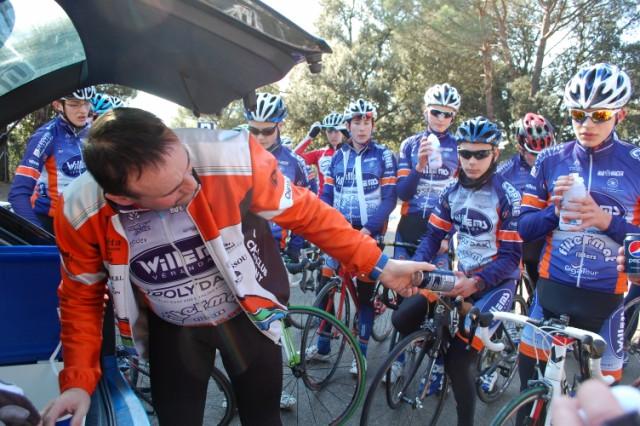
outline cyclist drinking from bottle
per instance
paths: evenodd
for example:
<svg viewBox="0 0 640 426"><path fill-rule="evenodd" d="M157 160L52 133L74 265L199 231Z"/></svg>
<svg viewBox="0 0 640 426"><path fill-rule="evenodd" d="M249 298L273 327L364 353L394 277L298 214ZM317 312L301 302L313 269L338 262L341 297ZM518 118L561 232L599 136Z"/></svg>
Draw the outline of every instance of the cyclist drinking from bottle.
<svg viewBox="0 0 640 426"><path fill-rule="evenodd" d="M454 174L458 167L457 145L454 136L448 131L461 105L461 98L456 88L445 83L432 86L424 94L424 116L427 126L425 130L406 139L401 144L399 154L397 188L398 197L403 201L400 219L395 238L396 242L403 242L417 245L420 237L426 232L429 215L435 206L442 191L454 178ZM448 268L448 238L445 238L434 262L439 268ZM414 249L396 246L394 250L394 258L410 258L414 253Z"/></svg>

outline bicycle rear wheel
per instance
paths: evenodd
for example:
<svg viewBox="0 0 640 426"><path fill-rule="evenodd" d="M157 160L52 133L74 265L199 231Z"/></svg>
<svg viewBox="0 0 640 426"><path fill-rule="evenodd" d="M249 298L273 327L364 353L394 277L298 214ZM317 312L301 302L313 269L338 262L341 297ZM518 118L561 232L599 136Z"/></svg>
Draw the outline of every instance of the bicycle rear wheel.
<svg viewBox="0 0 640 426"><path fill-rule="evenodd" d="M231 384L223 372L214 367L207 391L207 398L205 408L205 412L203 420L203 425L216 425L225 426L229 424L235 415L237 410L235 398Z"/></svg>
<svg viewBox="0 0 640 426"><path fill-rule="evenodd" d="M423 399L420 398L423 388L428 386L431 378L435 360L426 353L434 343L432 332L425 330L418 330L401 340L392 350L375 375L366 394L360 421L360 425L415 424L435 425L441 413L448 390L448 381L443 376L441 389Z"/></svg>
<svg viewBox="0 0 640 426"><path fill-rule="evenodd" d="M376 341L381 342L387 339L393 330L393 326L391 322L391 316L393 311L386 306L383 302L382 295L384 291L384 286L378 281L374 293L374 299L373 303L374 307L374 321L372 329L372 338Z"/></svg>
<svg viewBox="0 0 640 426"><path fill-rule="evenodd" d="M282 345L285 352L283 359L283 396L289 397L287 410L282 412L283 424L329 425L342 424L353 415L363 396L365 387L365 362L357 342L347 327L328 313L313 307L293 306L288 309L287 318L296 317L296 322L306 325L301 329L287 326L288 321L284 321ZM324 342L331 348L322 358L312 359L306 355L308 348L317 344L320 337L330 338ZM351 374L350 369L355 361L356 375ZM327 328L331 329L329 336L324 332ZM292 353L287 355L290 347Z"/></svg>
<svg viewBox="0 0 640 426"><path fill-rule="evenodd" d="M624 311L625 324L624 337L624 350L628 353L629 357L640 358L640 331L638 328L640 313L640 297L638 297L625 304Z"/></svg>
<svg viewBox="0 0 640 426"><path fill-rule="evenodd" d="M547 413L550 402L548 395L548 389L544 386L538 385L525 390L501 409L493 420L491 426L513 425L544 426Z"/></svg>

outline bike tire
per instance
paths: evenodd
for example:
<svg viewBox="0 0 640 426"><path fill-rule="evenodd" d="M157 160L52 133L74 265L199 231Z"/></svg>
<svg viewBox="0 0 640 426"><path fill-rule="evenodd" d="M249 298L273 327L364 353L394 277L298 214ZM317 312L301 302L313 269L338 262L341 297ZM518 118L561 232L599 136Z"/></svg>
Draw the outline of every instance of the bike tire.
<svg viewBox="0 0 640 426"><path fill-rule="evenodd" d="M625 324L624 337L624 348L629 355L629 357L633 356L636 358L640 358L640 331L638 329L640 314L640 297L633 299L624 305L624 311Z"/></svg>
<svg viewBox="0 0 640 426"><path fill-rule="evenodd" d="M547 387L540 385L536 385L525 390L503 407L492 421L491 426L499 426L515 424L518 417L521 416L525 424L531 426L544 426L550 401L548 397L548 391ZM535 410L530 404L537 402L541 405L536 405L535 414L530 412Z"/></svg>
<svg viewBox="0 0 640 426"><path fill-rule="evenodd" d="M374 321L372 329L372 338L378 342L382 342L389 337L393 330L393 326L391 320L392 310L388 308L382 301L382 293L384 290L382 283L378 282L374 291Z"/></svg>
<svg viewBox="0 0 640 426"><path fill-rule="evenodd" d="M365 361L358 342L347 327L330 314L319 308L306 306L290 306L286 317L299 316L299 321L306 325L302 330L288 326L283 332L284 346L296 348L299 360L283 358L283 392L296 398L296 405L281 413L284 424L296 424L300 422L305 424L332 425L343 424L353 415L360 404L364 394L366 380L365 373ZM333 331L331 335L331 359L324 361L315 361L306 358L306 350L314 343L322 324L328 324ZM355 377L349 371L355 359L356 371Z"/></svg>
<svg viewBox="0 0 640 426"><path fill-rule="evenodd" d="M448 382L445 375L442 388L437 392L420 401L420 405L413 405L420 394L421 378L430 377L435 359L427 354L434 341L433 334L427 330L419 330L410 334L395 345L376 373L366 394L360 421L361 426L377 424L422 424L435 425L442 411L448 390ZM390 377L393 362L401 362L403 371L393 384ZM402 362L401 360L401 354L405 354Z"/></svg>
<svg viewBox="0 0 640 426"><path fill-rule="evenodd" d="M203 420L203 425L212 425L225 426L230 424L237 411L237 405L231 383L224 373L216 367L213 368L207 392L207 396L205 412Z"/></svg>

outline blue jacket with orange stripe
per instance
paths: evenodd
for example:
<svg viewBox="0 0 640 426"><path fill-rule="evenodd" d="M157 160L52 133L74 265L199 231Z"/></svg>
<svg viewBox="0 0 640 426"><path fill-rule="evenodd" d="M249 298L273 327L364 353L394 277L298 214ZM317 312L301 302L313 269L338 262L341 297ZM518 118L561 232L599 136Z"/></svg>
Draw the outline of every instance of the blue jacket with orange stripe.
<svg viewBox="0 0 640 426"><path fill-rule="evenodd" d="M453 135L449 132L440 133L426 130L404 140L400 146L398 163L397 186L398 197L403 201L401 215L417 215L427 220L431 211L436 205L443 190L453 179L458 166L457 144ZM418 153L421 139L433 133L439 138L442 161L442 166L436 170L428 170L424 172L419 172L415 169L418 164Z"/></svg>
<svg viewBox="0 0 640 426"><path fill-rule="evenodd" d="M353 226L359 229L363 227L367 228L373 236L381 235L385 229L388 218L396 204L396 161L394 155L387 147L370 140L360 152L356 152L350 141L341 145L333 155L330 167L325 177L325 182L321 199L341 212Z"/></svg>
<svg viewBox="0 0 640 426"><path fill-rule="evenodd" d="M9 194L8 199L16 213L34 223L40 225L36 215L52 216L60 193L69 183L83 173L86 169L82 156L82 140L86 137L88 126L80 130L76 129L59 115L36 130L29 140L22 160L16 171L15 177Z"/></svg>
<svg viewBox="0 0 640 426"><path fill-rule="evenodd" d="M596 148L584 148L577 140L546 149L539 155L524 192L522 215L519 224L519 231L525 241L546 237L542 259L539 266L540 277L562 284L608 293L621 294L627 290L627 274L619 274L616 269L616 256L626 234L640 232L640 161L640 148L620 140L613 134ZM592 227L580 232L562 231L558 228L559 219L550 200L557 177L577 173L584 179L587 190L596 203L604 210L612 215L611 225L604 232Z"/></svg>
<svg viewBox="0 0 640 426"><path fill-rule="evenodd" d="M247 132L182 129L175 132L189 152L193 169L200 183L200 187L186 208L215 264L246 314L259 330L274 341L278 341L281 331L281 321L289 295L289 284L286 271L266 221L271 220L305 237L331 256L338 259L353 273L369 274L382 255L374 240L354 230L340 214L318 199L316 195L305 189L294 186L279 170L277 160L263 148ZM122 342L128 346L133 345L141 356L147 356L146 308L140 305L140 296L130 282L130 248L118 210L104 197L104 192L88 172L70 184L61 197L56 210L54 224L63 266L61 270L62 281L58 290L61 313L61 337L66 365L59 377L61 391L79 386L92 394L101 373L99 361L105 292L110 291Z"/></svg>
<svg viewBox="0 0 640 426"><path fill-rule="evenodd" d="M431 214L427 231L412 259L430 261L438 252L442 239L454 229L459 237L456 252L458 263L458 268L468 276L477 276L485 283L483 293L508 279L518 279L520 274L519 266L522 250L522 242L517 230L517 224L520 211L521 198L517 190L500 175L494 174L488 182L476 190L465 188L456 179L443 192L437 205Z"/></svg>

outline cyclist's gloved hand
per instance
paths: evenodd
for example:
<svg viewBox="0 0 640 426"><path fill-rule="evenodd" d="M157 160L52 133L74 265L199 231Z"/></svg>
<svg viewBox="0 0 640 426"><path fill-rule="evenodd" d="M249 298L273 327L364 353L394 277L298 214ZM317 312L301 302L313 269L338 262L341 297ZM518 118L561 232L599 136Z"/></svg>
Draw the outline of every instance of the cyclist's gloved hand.
<svg viewBox="0 0 640 426"><path fill-rule="evenodd" d="M4 382L0 381L0 423L4 422L8 426L34 426L39 424L41 419L38 411L33 405L29 399L25 397L22 389L17 386Z"/></svg>
<svg viewBox="0 0 640 426"><path fill-rule="evenodd" d="M300 249L296 248L288 247L287 248L285 252L285 256L289 259L291 263L299 263L300 255Z"/></svg>
<svg viewBox="0 0 640 426"><path fill-rule="evenodd" d="M312 124L309 130L308 135L312 140L314 138L320 133L321 129L321 124L320 122L316 122Z"/></svg>

